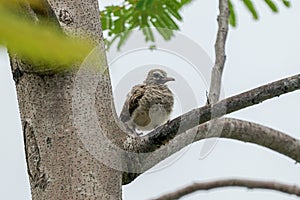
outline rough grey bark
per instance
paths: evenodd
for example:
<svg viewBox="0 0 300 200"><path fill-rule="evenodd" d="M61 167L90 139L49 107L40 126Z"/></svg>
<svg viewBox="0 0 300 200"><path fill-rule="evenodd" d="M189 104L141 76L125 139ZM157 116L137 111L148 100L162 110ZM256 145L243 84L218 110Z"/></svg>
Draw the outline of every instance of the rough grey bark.
<svg viewBox="0 0 300 200"><path fill-rule="evenodd" d="M73 118L72 106L73 90L77 70L75 65L72 70L56 73L50 71L36 71L35 68L28 63L20 60L17 56L11 54L11 65L16 85L18 99L24 136L26 157L30 182L32 197L35 200L47 199L51 200L66 199L121 199L121 181L122 173L103 164L88 151L80 139ZM102 45L102 34L99 16L99 9L97 0L79 0L75 1L65 0L49 0L45 10L51 10L55 15L54 20L58 20L60 26L65 33L70 36L83 37L89 36L97 44ZM112 103L112 97L109 74L98 74L101 82L98 87L96 93L97 98L95 106L97 110L100 126L107 132L107 137L118 144L120 134L119 129L114 121L114 111L111 107ZM33 8L31 14L36 14L35 19L39 18L39 14ZM102 57L105 59L103 48L102 49Z"/></svg>

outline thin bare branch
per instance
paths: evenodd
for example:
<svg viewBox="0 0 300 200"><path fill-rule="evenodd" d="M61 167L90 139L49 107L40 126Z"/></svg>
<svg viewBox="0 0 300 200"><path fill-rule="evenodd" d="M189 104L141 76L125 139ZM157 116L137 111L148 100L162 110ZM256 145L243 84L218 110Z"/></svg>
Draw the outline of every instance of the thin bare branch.
<svg viewBox="0 0 300 200"><path fill-rule="evenodd" d="M218 30L215 45L215 61L214 66L212 69L211 75L210 88L207 101L207 104L212 105L216 103L220 100L222 81L222 76L225 64L226 58L225 47L226 49L226 40L228 32L229 7L229 0L219 0L219 14L217 19L218 23ZM203 145L205 150L207 149L211 149L216 145L217 141L216 139L213 139L209 141L211 142L206 141ZM206 155L208 153L204 151L200 152L201 157Z"/></svg>
<svg viewBox="0 0 300 200"><path fill-rule="evenodd" d="M219 100L220 96L221 83L222 79L222 75L226 58L225 51L225 46L228 30L228 19L229 15L228 0L219 0L219 13L220 11L218 18L218 27L217 38L215 44L215 63L213 69L212 68L211 79L210 88L208 100L209 104L213 104L217 102Z"/></svg>
<svg viewBox="0 0 300 200"><path fill-rule="evenodd" d="M240 179L225 179L223 180L219 180L201 183L195 183L171 193L167 194L153 200L174 200L197 191L204 190L209 190L224 187L245 187L249 189L268 189L277 191L289 194L300 196L300 187L299 187L295 185L290 185L277 182L265 181L254 180Z"/></svg>

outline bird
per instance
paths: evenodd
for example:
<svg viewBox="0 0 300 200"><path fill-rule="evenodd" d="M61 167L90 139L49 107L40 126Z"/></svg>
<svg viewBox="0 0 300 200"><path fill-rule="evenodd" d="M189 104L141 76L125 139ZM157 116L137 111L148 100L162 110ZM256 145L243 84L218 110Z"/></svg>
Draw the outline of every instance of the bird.
<svg viewBox="0 0 300 200"><path fill-rule="evenodd" d="M150 131L163 124L170 119L170 115L173 109L174 103L174 96L172 92L168 87L166 83L170 81L175 81L175 79L167 76L167 74L164 70L160 69L153 69L148 72L146 79L145 79L142 84L135 85L127 95L126 99L119 117L129 131L135 135L140 135L135 131Z"/></svg>

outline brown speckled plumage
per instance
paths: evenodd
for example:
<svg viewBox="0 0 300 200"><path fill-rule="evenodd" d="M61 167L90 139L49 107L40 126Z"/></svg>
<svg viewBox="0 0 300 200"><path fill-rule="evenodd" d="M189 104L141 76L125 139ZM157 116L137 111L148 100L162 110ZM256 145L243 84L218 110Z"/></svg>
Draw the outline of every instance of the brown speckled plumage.
<svg viewBox="0 0 300 200"><path fill-rule="evenodd" d="M160 69L154 69L149 72L147 77L143 84L141 84L134 86L129 94L128 94L121 113L120 116L121 121L125 123L130 129L149 130L153 129L167 121L172 110L173 109L174 101L173 95L171 91L165 83L169 81L173 81L174 79L167 76L166 72Z"/></svg>

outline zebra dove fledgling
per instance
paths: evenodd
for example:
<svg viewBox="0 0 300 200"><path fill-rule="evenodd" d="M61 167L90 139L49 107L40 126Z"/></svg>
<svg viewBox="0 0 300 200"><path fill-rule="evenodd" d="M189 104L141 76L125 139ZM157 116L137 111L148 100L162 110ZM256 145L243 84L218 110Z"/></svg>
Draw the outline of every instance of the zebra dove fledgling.
<svg viewBox="0 0 300 200"><path fill-rule="evenodd" d="M127 128L129 128L132 132L136 133L135 130L148 131L152 130L166 122L169 118L173 108L174 103L174 99L173 94L165 83L169 81L174 81L175 79L167 76L167 74L164 70L158 69L154 69L149 71L147 77L143 83L138 85L134 86L129 94L128 94L122 110L120 116L121 121L126 124Z"/></svg>

